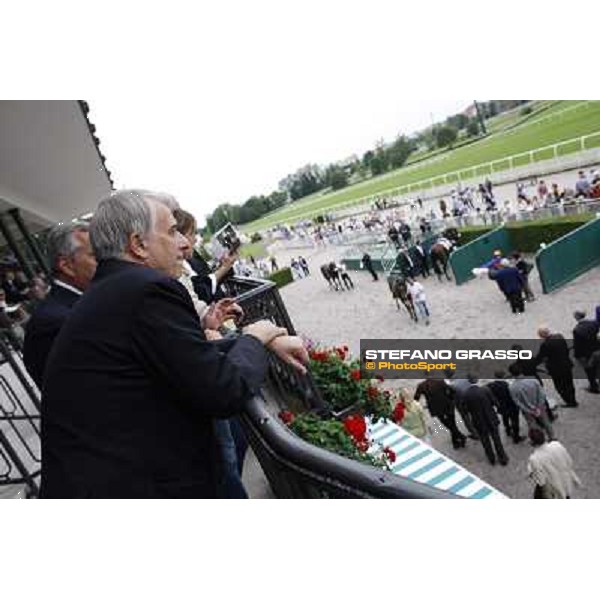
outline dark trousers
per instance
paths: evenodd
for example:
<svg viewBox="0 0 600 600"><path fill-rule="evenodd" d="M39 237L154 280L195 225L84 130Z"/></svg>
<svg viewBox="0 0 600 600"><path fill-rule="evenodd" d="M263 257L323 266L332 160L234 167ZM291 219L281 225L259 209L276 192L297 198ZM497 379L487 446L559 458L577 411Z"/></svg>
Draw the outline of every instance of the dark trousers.
<svg viewBox="0 0 600 600"><path fill-rule="evenodd" d="M497 457L499 461L503 462L507 460L507 457L500 438L497 425L493 427L490 426L480 429L478 433L486 455L488 459L491 463L495 463Z"/></svg>
<svg viewBox="0 0 600 600"><path fill-rule="evenodd" d="M533 300L534 299L534 295L531 289L528 278L528 275L524 275L524 280L523 291L525 295L525 299L529 301Z"/></svg>
<svg viewBox="0 0 600 600"><path fill-rule="evenodd" d="M600 391L599 380L597 376L596 370L595 366L591 368L585 368L584 370L588 379L589 385L591 391Z"/></svg>
<svg viewBox="0 0 600 600"><path fill-rule="evenodd" d="M452 440L453 447L456 448L464 446L466 437L458 428L456 422L454 410L448 412L438 416L438 418L443 425L450 431Z"/></svg>
<svg viewBox="0 0 600 600"><path fill-rule="evenodd" d="M510 303L511 308L513 313L523 313L525 309L522 294L521 292L513 292L506 295Z"/></svg>
<svg viewBox="0 0 600 600"><path fill-rule="evenodd" d="M240 425L236 417L228 419L218 419L214 420L216 437L221 451L220 474L220 488L219 497L230 499L246 499L248 496L241 479L244 456L248 445Z"/></svg>
<svg viewBox="0 0 600 600"><path fill-rule="evenodd" d="M367 269L370 273L372 276L374 281L376 281L378 280L378 276L377 274L372 267L371 268L367 268Z"/></svg>
<svg viewBox="0 0 600 600"><path fill-rule="evenodd" d="M474 439L479 439L478 433L472 421L471 415L463 404L460 400L456 405L458 411L464 424L468 431L470 436Z"/></svg>
<svg viewBox="0 0 600 600"><path fill-rule="evenodd" d="M514 411L506 412L501 415L506 434L507 436L512 438L516 442L519 440L520 436L519 410Z"/></svg>
<svg viewBox="0 0 600 600"><path fill-rule="evenodd" d="M240 417L231 417L227 420L229 421L231 434L234 442L237 462L237 468L239 476L242 476L244 461L249 445L248 441L245 434L240 421Z"/></svg>
<svg viewBox="0 0 600 600"><path fill-rule="evenodd" d="M568 405L573 406L577 405L575 397L575 391L572 370L555 373L550 373L553 382L558 393L564 402Z"/></svg>

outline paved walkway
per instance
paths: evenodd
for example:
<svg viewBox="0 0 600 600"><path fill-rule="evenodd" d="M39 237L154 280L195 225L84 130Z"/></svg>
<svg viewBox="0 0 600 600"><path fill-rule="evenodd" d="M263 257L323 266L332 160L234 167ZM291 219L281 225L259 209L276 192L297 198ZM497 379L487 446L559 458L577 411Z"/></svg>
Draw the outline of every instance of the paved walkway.
<svg viewBox="0 0 600 600"><path fill-rule="evenodd" d="M536 302L527 305L527 313L513 316L494 284L488 280L475 280L459 287L452 282L439 283L431 278L424 281L433 316L431 326L411 323L406 313L397 310L384 280L373 282L371 276L364 272L350 272L357 289L347 292L331 292L318 270L319 265L338 256L340 249L330 248L307 256L313 275L288 285L280 292L297 331L328 345L347 344L353 354L358 355L360 338L533 338L539 324L545 323L569 337L574 323L571 312L579 307L589 311L599 302L600 269L589 272L561 290L550 295L542 295L537 276L533 276L532 287L538 298ZM589 394L583 389L588 382L576 381L577 396L581 406L577 409L561 409L556 424L556 435L573 456L576 468L585 486L575 497L600 498L600 448L597 442L600 425L600 397ZM526 462L532 448L525 443L516 446L508 439L505 444L511 462L507 467L489 466L480 443L469 441L465 449L453 451L447 432L438 427L433 442L435 447L512 498L531 498L532 488L526 477ZM385 385L414 387L417 381L393 381ZM548 393L557 396L552 384L550 380L544 384Z"/></svg>

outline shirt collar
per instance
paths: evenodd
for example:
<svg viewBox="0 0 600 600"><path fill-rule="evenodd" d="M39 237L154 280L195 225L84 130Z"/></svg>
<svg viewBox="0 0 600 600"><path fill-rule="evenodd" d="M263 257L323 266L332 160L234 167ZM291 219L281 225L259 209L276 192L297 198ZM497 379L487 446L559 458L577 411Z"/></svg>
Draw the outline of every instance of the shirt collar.
<svg viewBox="0 0 600 600"><path fill-rule="evenodd" d="M188 276L192 277L196 275L196 273L191 265L189 261L185 260L183 262L183 268L185 272Z"/></svg>
<svg viewBox="0 0 600 600"><path fill-rule="evenodd" d="M59 287L61 287L74 293L80 296L84 293L83 292L77 288L57 279L53 279L53 285L55 285Z"/></svg>

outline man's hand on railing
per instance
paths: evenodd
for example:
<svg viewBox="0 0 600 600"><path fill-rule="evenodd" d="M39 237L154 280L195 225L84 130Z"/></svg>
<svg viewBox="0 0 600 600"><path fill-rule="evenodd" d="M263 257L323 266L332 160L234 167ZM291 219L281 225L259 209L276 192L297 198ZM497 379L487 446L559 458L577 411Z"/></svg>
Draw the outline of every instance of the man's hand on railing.
<svg viewBox="0 0 600 600"><path fill-rule="evenodd" d="M244 327L242 331L245 334L250 335L258 339L263 345L268 346L275 338L280 337L287 336L287 331L285 328L279 327L267 320L261 320Z"/></svg>
<svg viewBox="0 0 600 600"><path fill-rule="evenodd" d="M210 329L217 330L229 319L237 320L243 317L243 309L231 298L223 298L210 306L207 312L204 316L202 322L204 329Z"/></svg>
<svg viewBox="0 0 600 600"><path fill-rule="evenodd" d="M301 339L296 336L283 335L273 339L267 346L273 352L284 362L293 367L302 374L306 374L307 370L305 366L309 364L309 355Z"/></svg>

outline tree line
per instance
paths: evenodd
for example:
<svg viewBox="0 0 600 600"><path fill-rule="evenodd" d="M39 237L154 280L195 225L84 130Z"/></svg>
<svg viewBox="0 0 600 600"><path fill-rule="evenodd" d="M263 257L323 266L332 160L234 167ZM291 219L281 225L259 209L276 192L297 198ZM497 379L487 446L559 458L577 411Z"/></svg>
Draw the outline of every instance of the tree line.
<svg viewBox="0 0 600 600"><path fill-rule="evenodd" d="M220 204L207 219L207 233L213 233L229 222L236 224L243 224L253 221L282 206L318 192L335 191L362 180L380 175L403 166L411 154L417 151L433 151L437 149L451 148L459 140L477 137L484 133L481 128L483 119L489 118L528 102L524 100L493 100L478 103L479 115L468 115L467 111L450 116L442 123L435 124L428 128L409 137L400 134L392 144L385 144L383 140L378 141L373 149L366 151L362 156L324 166L309 163L283 178L279 183L278 189L268 195L252 196L242 204Z"/></svg>

